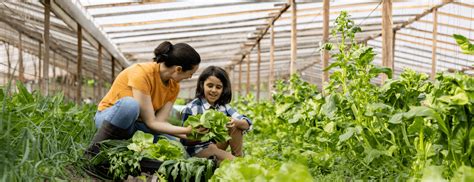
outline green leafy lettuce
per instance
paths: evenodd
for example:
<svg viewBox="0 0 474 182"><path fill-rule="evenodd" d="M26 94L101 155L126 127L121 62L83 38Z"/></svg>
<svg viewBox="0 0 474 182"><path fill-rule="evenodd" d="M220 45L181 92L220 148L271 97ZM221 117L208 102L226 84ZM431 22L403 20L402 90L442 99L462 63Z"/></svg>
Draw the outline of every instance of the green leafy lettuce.
<svg viewBox="0 0 474 182"><path fill-rule="evenodd" d="M185 121L184 126L192 126L192 133L188 137L189 139L194 140L205 141L214 140L218 142L224 142L230 139L226 125L229 121L229 119L224 113L217 111L213 110L209 110L200 115L191 116ZM198 132L197 128L202 127L209 129L209 132L203 134Z"/></svg>
<svg viewBox="0 0 474 182"><path fill-rule="evenodd" d="M303 165L291 162L285 163L280 162L268 159L260 159L253 157L245 157L243 158L237 158L231 161L227 161L222 162L220 167L216 170L213 176L210 181L212 182L229 181L233 182L248 181L262 181L287 182L314 181L307 167Z"/></svg>

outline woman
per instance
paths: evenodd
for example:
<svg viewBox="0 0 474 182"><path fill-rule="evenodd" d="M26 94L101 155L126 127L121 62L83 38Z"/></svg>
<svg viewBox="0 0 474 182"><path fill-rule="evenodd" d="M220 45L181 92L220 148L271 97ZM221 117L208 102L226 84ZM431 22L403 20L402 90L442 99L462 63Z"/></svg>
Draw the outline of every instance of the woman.
<svg viewBox="0 0 474 182"><path fill-rule="evenodd" d="M155 57L153 62L141 63L135 64L122 71L114 81L110 90L98 105L98 110L94 118L96 125L99 129L93 139L92 143L86 153L97 154L99 151L97 143L107 139L128 139L138 130L154 134L156 143L158 134L169 134L183 138L187 134L191 134L191 128L175 126L167 122L167 119L173 104L176 99L179 92L179 81L190 78L198 68L200 61L200 55L190 46L184 43L180 43L173 45L167 41L160 44L154 51Z"/></svg>

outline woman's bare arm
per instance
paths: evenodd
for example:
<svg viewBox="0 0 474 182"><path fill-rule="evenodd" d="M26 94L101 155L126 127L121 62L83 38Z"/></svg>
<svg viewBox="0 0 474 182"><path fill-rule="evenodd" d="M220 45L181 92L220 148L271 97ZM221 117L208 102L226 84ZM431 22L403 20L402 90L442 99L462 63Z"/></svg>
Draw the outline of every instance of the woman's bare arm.
<svg viewBox="0 0 474 182"><path fill-rule="evenodd" d="M167 118L172 107L173 103L169 102L164 105L158 112L155 117L152 102L150 96L145 94L139 90L132 88L133 98L137 100L140 106L140 116L148 128L155 132L157 132L174 135L187 134L191 133L191 128L187 128L183 127L175 126L167 122Z"/></svg>

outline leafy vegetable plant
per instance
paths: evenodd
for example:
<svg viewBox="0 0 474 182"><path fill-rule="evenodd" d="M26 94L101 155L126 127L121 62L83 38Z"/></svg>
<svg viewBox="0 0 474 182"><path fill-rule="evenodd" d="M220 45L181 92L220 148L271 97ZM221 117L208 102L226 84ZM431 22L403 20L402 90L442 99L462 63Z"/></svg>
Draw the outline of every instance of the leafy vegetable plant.
<svg viewBox="0 0 474 182"><path fill-rule="evenodd" d="M290 162L288 163L283 163L267 159L263 159L263 160L252 157L246 157L242 158L238 158L231 161L226 161L222 162L221 166L216 170L213 176L210 181L215 182L226 181L224 182L259 181L287 182L314 181L306 166Z"/></svg>
<svg viewBox="0 0 474 182"><path fill-rule="evenodd" d="M226 125L230 120L224 113L217 111L213 110L209 110L200 115L191 116L184 122L184 126L192 126L193 129L191 135L188 135L188 139L195 140L205 141L214 140L218 142L222 142L226 141L230 139ZM209 132L203 134L198 132L197 129L199 127L203 127L209 129Z"/></svg>
<svg viewBox="0 0 474 182"><path fill-rule="evenodd" d="M248 134L245 146L248 155L261 159L270 159L283 162L296 161L307 165L312 175L318 180L325 181L330 180L345 181L349 179L374 180L415 180L430 179L430 174L436 174L441 179L468 179L472 172L474 131L472 121L474 108L472 104L474 99L473 89L474 81L473 77L462 73L450 74L438 74L435 81L428 80L428 75L405 69L399 78L391 78L391 69L376 66L372 62L376 54L371 47L357 43L356 34L360 30L344 11L335 21L333 35L339 42L324 45L324 48L333 50L333 61L327 69L332 71L329 84L322 93L318 92L313 85L306 83L294 75L287 81L280 81L275 84L276 91L271 102L254 102L251 96L239 99L239 103L234 103L238 109L246 112L255 121L254 132ZM382 85L373 84L373 79L380 74L385 74L390 78ZM457 41L468 50L472 45L466 40ZM254 169L255 175L266 172Z"/></svg>
<svg viewBox="0 0 474 182"><path fill-rule="evenodd" d="M137 175L140 171L140 161L145 158L163 161L167 160L184 159L184 151L180 143L164 139L159 140L157 143L153 143L153 135L151 134L140 131L136 131L131 140L108 140L101 143L100 148L100 152L92 161L95 166L104 163L109 164L109 172L115 180L122 179L129 175Z"/></svg>
<svg viewBox="0 0 474 182"><path fill-rule="evenodd" d="M164 175L166 179L168 179L171 181L180 181L185 182L194 181L192 182L208 181L211 177L213 173L214 165L213 161L203 158L197 158L193 157L187 159L169 160L164 162L160 167L157 172L158 173Z"/></svg>

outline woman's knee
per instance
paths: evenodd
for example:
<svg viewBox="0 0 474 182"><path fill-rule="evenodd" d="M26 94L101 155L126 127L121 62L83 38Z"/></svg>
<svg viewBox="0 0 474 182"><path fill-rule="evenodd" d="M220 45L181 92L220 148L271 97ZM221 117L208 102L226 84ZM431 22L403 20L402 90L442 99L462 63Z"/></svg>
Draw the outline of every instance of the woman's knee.
<svg viewBox="0 0 474 182"><path fill-rule="evenodd" d="M138 116L139 115L139 111L140 109L138 101L136 100L132 97L122 97L124 98L120 99L120 110L123 111L130 113L132 113Z"/></svg>
<svg viewBox="0 0 474 182"><path fill-rule="evenodd" d="M208 145L210 146L206 147L210 150L214 151L218 149L217 145L212 143Z"/></svg>
<svg viewBox="0 0 474 182"><path fill-rule="evenodd" d="M139 105L138 101L137 101L131 97L124 97L118 101L114 107L117 107L113 115L110 119L110 122L116 126L124 129L128 128L138 119L139 113Z"/></svg>

